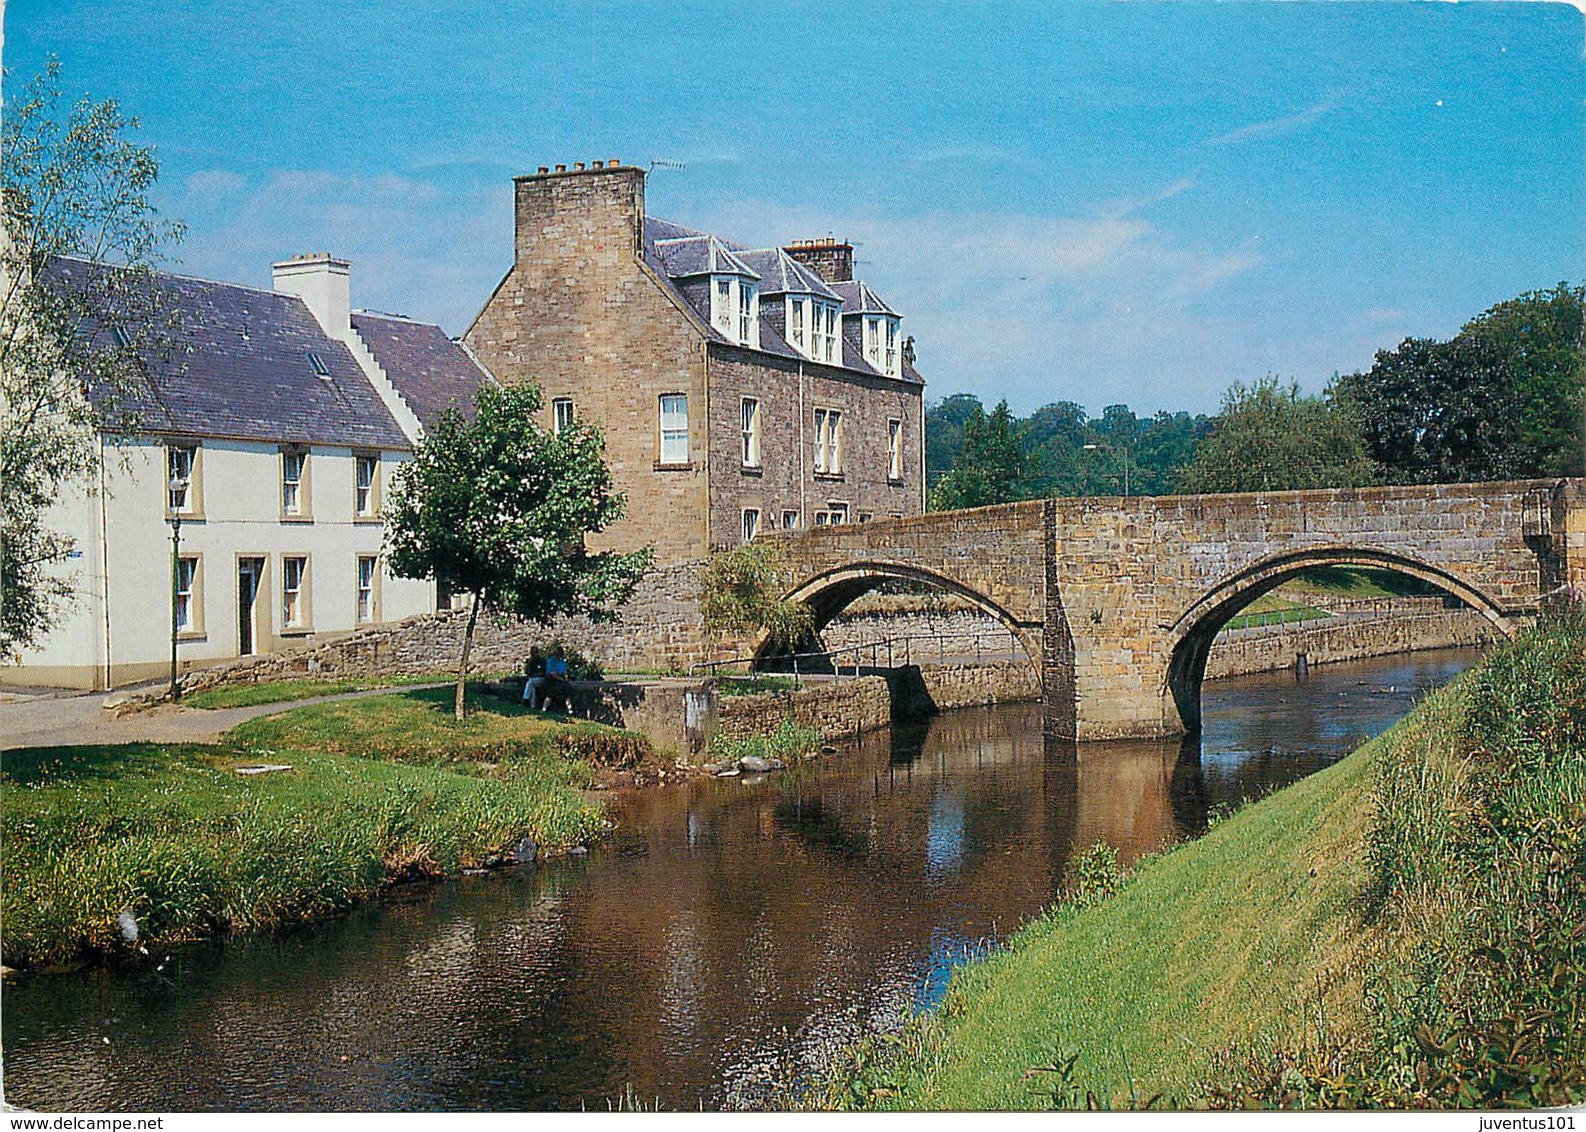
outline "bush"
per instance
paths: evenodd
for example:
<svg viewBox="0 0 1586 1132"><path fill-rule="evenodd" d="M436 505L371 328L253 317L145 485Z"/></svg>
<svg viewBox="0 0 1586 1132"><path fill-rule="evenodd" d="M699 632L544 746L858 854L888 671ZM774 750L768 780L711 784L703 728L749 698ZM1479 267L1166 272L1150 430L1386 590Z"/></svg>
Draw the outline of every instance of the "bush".
<svg viewBox="0 0 1586 1132"><path fill-rule="evenodd" d="M719 733L713 737L709 749L711 760L718 762L736 762L745 757L756 757L768 760L775 758L790 762L818 750L821 744L820 732L811 728L802 728L785 719L770 736L753 735L731 736Z"/></svg>

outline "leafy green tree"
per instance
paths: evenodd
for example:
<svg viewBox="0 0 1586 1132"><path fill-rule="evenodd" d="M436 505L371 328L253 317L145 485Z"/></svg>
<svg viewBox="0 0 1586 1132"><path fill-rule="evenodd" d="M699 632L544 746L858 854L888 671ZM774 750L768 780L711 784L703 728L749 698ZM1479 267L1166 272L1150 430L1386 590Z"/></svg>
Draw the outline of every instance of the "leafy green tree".
<svg viewBox="0 0 1586 1132"><path fill-rule="evenodd" d="M1359 486L1373 482L1376 470L1367 452L1351 405L1332 396L1303 397L1296 384L1281 386L1276 378L1269 377L1248 388L1236 382L1224 396L1221 414L1213 421L1214 431L1200 446L1184 475L1184 487L1190 492L1240 492Z"/></svg>
<svg viewBox="0 0 1586 1132"><path fill-rule="evenodd" d="M72 578L57 571L74 546L70 535L51 526L46 513L51 502L75 491L94 491L100 466L99 429L131 432L137 423L127 396L145 387L151 362L160 361L164 377L172 376L179 338L175 312L152 269L165 245L181 239L182 225L161 221L147 197L159 174L153 149L129 140L139 122L123 115L115 100L96 103L85 97L63 110L58 62L51 58L43 72L6 101L0 137L0 493L0 657L41 641L71 602ZM55 265L67 255L92 261L65 285Z"/></svg>
<svg viewBox="0 0 1586 1132"><path fill-rule="evenodd" d="M965 422L975 413L984 413L979 398L971 394L960 393L928 406L926 410L926 459L928 484L933 484L953 468L963 443Z"/></svg>
<svg viewBox="0 0 1586 1132"><path fill-rule="evenodd" d="M701 618L708 633L719 638L731 633L752 633L763 629L779 646L794 650L815 637L813 612L803 603L783 599L783 559L775 544L756 541L713 554L700 575Z"/></svg>
<svg viewBox="0 0 1586 1132"><path fill-rule="evenodd" d="M613 489L600 431L580 421L551 434L535 423L542 398L536 386L481 387L472 419L451 408L418 445L413 461L401 469L390 492L387 534L391 569L396 576L432 579L472 598L460 659L455 696L455 717L461 722L472 639L480 610L543 624L559 614L586 614L597 620L609 619L653 559L650 547L628 553L586 551L585 535L603 530L622 516L626 499Z"/></svg>
<svg viewBox="0 0 1586 1132"><path fill-rule="evenodd" d="M1027 497L1025 474L1026 454L1020 429L1004 399L988 415L976 408L965 421L963 444L954 467L936 485L931 494L932 508L939 510L974 507L1011 501Z"/></svg>
<svg viewBox="0 0 1586 1132"><path fill-rule="evenodd" d="M1356 405L1370 452L1394 482L1423 483L1471 481L1582 473L1582 414L1586 404L1586 352L1582 340L1586 290L1561 283L1551 291L1526 293L1493 307L1471 321L1449 342L1410 337L1392 351L1379 351L1369 371L1339 378L1338 392Z"/></svg>

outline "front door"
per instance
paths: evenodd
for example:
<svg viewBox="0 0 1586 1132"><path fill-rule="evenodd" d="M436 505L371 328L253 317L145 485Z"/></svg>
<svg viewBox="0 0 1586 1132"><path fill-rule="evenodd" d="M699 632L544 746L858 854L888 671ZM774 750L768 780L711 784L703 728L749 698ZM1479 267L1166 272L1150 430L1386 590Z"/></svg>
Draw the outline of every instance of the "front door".
<svg viewBox="0 0 1586 1132"><path fill-rule="evenodd" d="M250 655L256 653L255 628L255 611L260 580L263 569L263 560L259 558L241 558L239 562L238 587L238 609L239 655Z"/></svg>

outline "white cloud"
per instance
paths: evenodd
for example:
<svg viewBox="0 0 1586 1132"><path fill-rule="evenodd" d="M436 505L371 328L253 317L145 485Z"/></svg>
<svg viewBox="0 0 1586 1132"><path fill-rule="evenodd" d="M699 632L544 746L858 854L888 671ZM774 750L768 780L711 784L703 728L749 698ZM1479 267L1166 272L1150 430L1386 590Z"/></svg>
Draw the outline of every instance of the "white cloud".
<svg viewBox="0 0 1586 1132"><path fill-rule="evenodd" d="M495 176L453 177L443 181L391 174L360 176L312 170L278 170L261 181L214 169L190 176L167 211L188 221L188 238L177 248L180 270L212 278L268 286L270 263L308 250L327 250L351 260L353 305L392 311L441 324L452 335L463 332L512 260L511 184Z"/></svg>
<svg viewBox="0 0 1586 1132"><path fill-rule="evenodd" d="M1208 145L1226 145L1256 138L1292 133L1312 123L1339 105L1338 98L1332 96L1296 114L1246 125L1209 139L1204 143Z"/></svg>

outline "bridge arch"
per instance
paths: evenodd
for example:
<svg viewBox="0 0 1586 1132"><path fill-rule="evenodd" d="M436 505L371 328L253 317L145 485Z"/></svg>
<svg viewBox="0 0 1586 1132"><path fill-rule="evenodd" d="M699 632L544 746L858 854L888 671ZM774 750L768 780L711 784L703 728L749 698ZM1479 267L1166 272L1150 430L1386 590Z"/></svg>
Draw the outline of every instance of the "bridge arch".
<svg viewBox="0 0 1586 1132"><path fill-rule="evenodd" d="M1019 642L1027 658L1039 674L1042 670L1042 648L1041 627L1019 619L1005 607L986 595L947 576L928 569L881 561L858 561L844 564L813 575L786 592L783 600L796 600L808 606L813 614L817 633L854 600L888 580L900 580L923 584L962 598L1003 625ZM756 665L775 658L775 642L762 634L754 650Z"/></svg>
<svg viewBox="0 0 1586 1132"><path fill-rule="evenodd" d="M1347 545L1318 545L1264 557L1221 580L1180 615L1168 630L1168 662L1161 690L1166 705L1170 701L1186 731L1199 730L1201 687L1210 650L1222 625L1252 601L1308 569L1330 566L1361 566L1385 570L1421 580L1453 596L1482 614L1504 636L1513 636L1517 628L1498 602L1451 572L1414 557L1373 548Z"/></svg>

